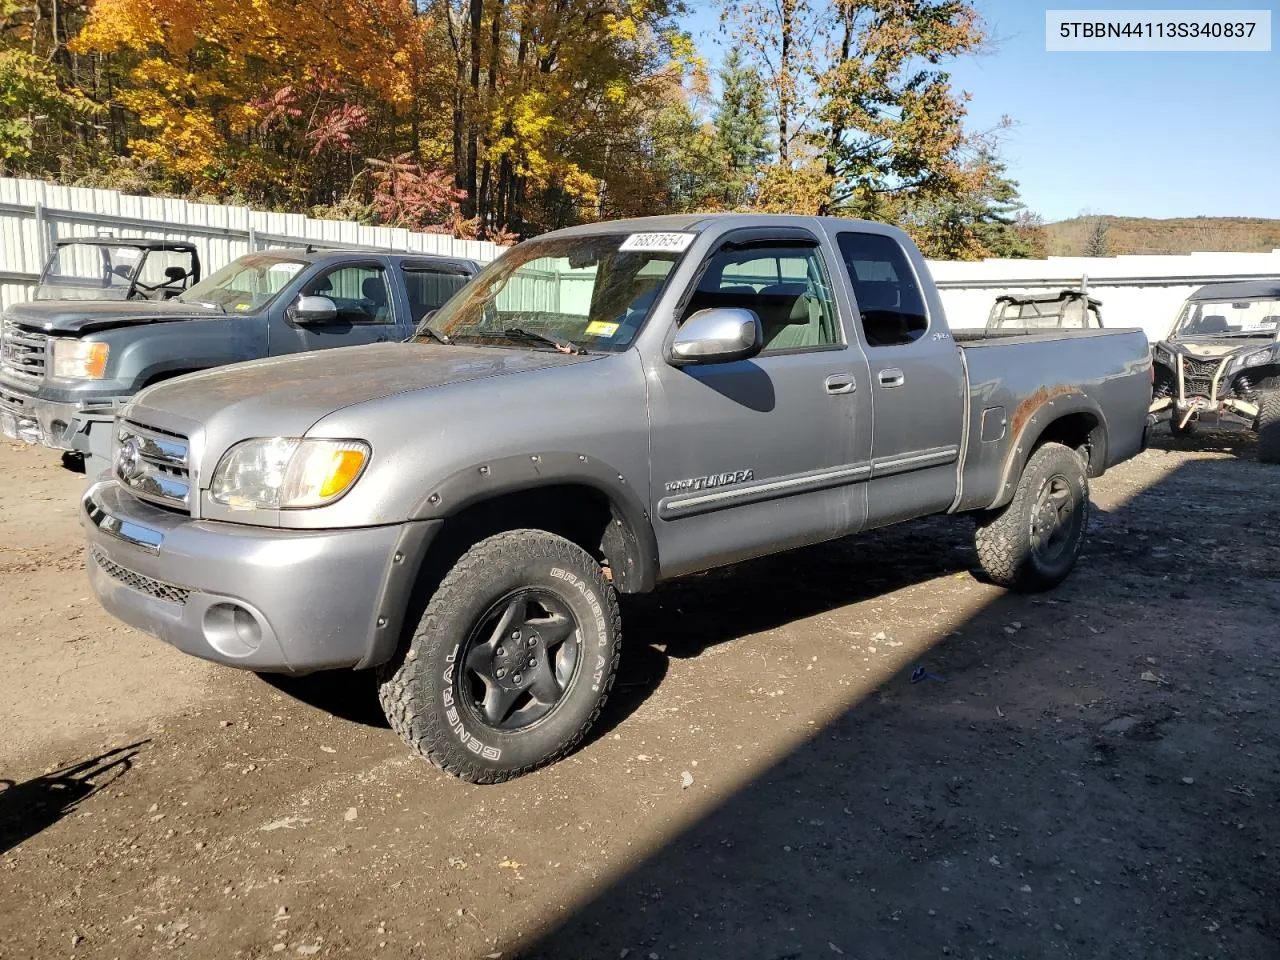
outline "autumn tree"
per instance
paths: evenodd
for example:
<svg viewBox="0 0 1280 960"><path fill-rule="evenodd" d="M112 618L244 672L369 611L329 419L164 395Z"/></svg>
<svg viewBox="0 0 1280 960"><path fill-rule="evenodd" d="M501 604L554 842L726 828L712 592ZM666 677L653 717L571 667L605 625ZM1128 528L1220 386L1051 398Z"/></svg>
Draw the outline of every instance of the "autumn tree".
<svg viewBox="0 0 1280 960"><path fill-rule="evenodd" d="M394 146L413 99L413 79L422 69L421 25L410 0L311 0L303 16L292 0L96 0L85 27L71 45L80 54L104 58L119 79L115 99L131 119L127 148L135 157L156 162L176 188L223 190L266 202L319 202L332 198L335 166L352 178L360 140L368 133Z"/></svg>
<svg viewBox="0 0 1280 960"><path fill-rule="evenodd" d="M70 157L81 155L100 139L96 123L102 110L79 88L78 64L66 49L66 38L74 36L84 18L83 0L0 0L0 173L31 173L58 167Z"/></svg>
<svg viewBox="0 0 1280 960"><path fill-rule="evenodd" d="M953 89L945 62L979 50L984 41L984 27L974 7L963 0L724 0L722 23L764 80L778 124L777 167L763 173L769 188L760 192L769 206L789 198L816 199L817 211L901 222L936 240L935 248L959 256L979 256L985 245L974 229L984 218L977 212L985 199L997 205L984 216L999 218L999 206L1010 198L994 196L987 137L971 135L965 128L967 95ZM821 174L813 168L815 153L820 158Z"/></svg>

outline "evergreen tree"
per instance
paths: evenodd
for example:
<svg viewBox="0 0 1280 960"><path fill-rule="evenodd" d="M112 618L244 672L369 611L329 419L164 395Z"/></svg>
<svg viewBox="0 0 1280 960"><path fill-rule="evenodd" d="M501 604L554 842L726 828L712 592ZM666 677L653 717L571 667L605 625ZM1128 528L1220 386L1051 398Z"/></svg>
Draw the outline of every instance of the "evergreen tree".
<svg viewBox="0 0 1280 960"><path fill-rule="evenodd" d="M737 49L732 49L725 58L720 71L721 95L713 115L715 148L725 168L723 189L717 192L726 207L740 206L750 200L757 170L772 153L767 116L766 91L764 83L754 68L745 62Z"/></svg>

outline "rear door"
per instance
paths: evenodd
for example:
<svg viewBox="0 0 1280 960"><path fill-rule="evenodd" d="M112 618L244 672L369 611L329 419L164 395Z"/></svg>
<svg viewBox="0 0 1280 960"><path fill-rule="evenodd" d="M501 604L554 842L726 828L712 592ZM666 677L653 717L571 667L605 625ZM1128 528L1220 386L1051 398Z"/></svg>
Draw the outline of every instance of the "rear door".
<svg viewBox="0 0 1280 960"><path fill-rule="evenodd" d="M964 430L964 413L967 402L961 354L942 319L930 317L920 278L905 250L892 235L849 230L835 233L844 272L852 288L857 308L857 325L870 365L869 393L873 399L874 414L867 526L872 527L947 510L957 491L957 463Z"/></svg>
<svg viewBox="0 0 1280 960"><path fill-rule="evenodd" d="M410 334L427 315L438 309L466 284L474 272L459 265L428 260L406 260L400 263L400 274L404 288L408 310L407 324Z"/></svg>
<svg viewBox="0 0 1280 960"><path fill-rule="evenodd" d="M674 367L661 360L649 369L652 480L651 503L665 576L855 532L865 517L871 418L864 359L856 342L849 337L831 286L832 269L816 238L806 230L748 229L729 233L706 262L676 318L677 325L699 310L718 307L752 308L762 319L766 348L751 361Z"/></svg>
<svg viewBox="0 0 1280 960"><path fill-rule="evenodd" d="M337 316L332 323L300 325L289 320L287 305L281 304L281 322L273 323L270 352L274 355L403 339L397 328L398 313L386 265L379 259L347 261L321 268L303 283L298 296L323 296L332 300L337 308Z"/></svg>

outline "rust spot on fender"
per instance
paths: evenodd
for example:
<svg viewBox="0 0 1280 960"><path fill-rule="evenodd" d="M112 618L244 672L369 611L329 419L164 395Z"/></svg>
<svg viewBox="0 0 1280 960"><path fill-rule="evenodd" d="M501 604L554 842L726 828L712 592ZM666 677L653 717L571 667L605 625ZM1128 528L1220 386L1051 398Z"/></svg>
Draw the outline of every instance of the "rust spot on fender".
<svg viewBox="0 0 1280 960"><path fill-rule="evenodd" d="M1069 395L1076 395L1081 392L1074 387L1063 385L1059 385L1052 387L1041 387L1018 404L1013 417L1013 427L1012 434L1015 438L1020 436L1029 420L1049 401L1056 398Z"/></svg>

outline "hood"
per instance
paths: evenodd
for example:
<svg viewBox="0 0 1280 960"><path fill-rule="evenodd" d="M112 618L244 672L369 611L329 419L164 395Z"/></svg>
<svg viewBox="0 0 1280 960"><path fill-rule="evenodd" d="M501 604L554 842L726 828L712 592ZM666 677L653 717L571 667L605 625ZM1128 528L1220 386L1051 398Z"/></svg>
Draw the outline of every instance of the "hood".
<svg viewBox="0 0 1280 960"><path fill-rule="evenodd" d="M599 359L599 355L577 356L546 350L407 343L385 343L290 355L221 367L160 383L137 394L122 415L148 425L184 434L203 424L208 450L217 452L242 439L258 436L301 436L320 419L347 406L395 394Z"/></svg>
<svg viewBox="0 0 1280 960"><path fill-rule="evenodd" d="M48 333L79 334L115 327L187 319L201 319L223 315L221 311L213 308L175 301L126 300L122 301L100 300L45 300L12 304L5 312L6 318L22 326Z"/></svg>
<svg viewBox="0 0 1280 960"><path fill-rule="evenodd" d="M1164 340L1155 345L1172 354L1180 354L1197 359L1219 359L1239 353L1252 353L1266 348L1276 342L1273 337L1238 337L1200 338L1192 340Z"/></svg>

